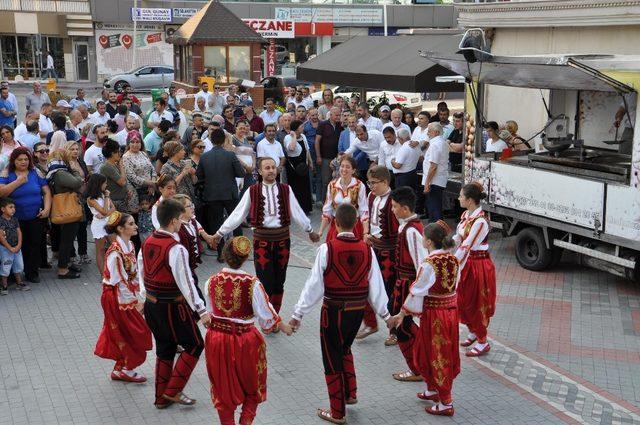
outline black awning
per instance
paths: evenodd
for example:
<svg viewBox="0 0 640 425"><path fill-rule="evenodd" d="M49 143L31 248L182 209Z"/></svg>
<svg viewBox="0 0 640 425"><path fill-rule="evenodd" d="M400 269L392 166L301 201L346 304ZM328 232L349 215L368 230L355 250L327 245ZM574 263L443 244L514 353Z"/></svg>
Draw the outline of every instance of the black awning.
<svg viewBox="0 0 640 425"><path fill-rule="evenodd" d="M607 59L607 56L589 55L521 56L493 56L484 62L467 63L463 55L427 52L423 56L435 63L443 65L454 72L467 78L479 79L480 83L515 87L549 89L584 90L624 93L634 92L633 88L614 79L594 68L586 65L599 59Z"/></svg>
<svg viewBox="0 0 640 425"><path fill-rule="evenodd" d="M426 61L419 55L420 51L454 52L458 50L460 35L437 35L369 36L357 36L343 43L297 67L297 78L301 80L374 89L394 90L408 92L464 91L464 84L454 83L436 83L436 76L451 76L456 74L443 66Z"/></svg>

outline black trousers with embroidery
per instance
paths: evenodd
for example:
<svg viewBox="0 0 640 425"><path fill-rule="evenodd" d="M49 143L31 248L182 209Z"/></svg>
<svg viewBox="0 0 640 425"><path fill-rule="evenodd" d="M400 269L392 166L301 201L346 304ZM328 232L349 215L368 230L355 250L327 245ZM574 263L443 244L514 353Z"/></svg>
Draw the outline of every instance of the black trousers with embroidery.
<svg viewBox="0 0 640 425"><path fill-rule="evenodd" d="M330 305L325 302L321 310L320 329L322 356L325 372L325 376L329 395L332 418L344 418L346 401L357 398L357 382L353 357L351 347L363 319L366 300L361 307L353 308L336 305Z"/></svg>
<svg viewBox="0 0 640 425"><path fill-rule="evenodd" d="M276 312L279 312L282 302L285 282L290 253L290 238L279 241L270 241L254 238L254 264L257 277L263 285L268 296Z"/></svg>

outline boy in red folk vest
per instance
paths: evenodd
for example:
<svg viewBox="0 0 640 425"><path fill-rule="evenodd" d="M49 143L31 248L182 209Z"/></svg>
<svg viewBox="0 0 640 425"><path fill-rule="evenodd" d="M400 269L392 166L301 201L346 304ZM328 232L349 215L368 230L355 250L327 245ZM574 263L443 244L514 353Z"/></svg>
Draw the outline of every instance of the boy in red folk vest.
<svg viewBox="0 0 640 425"><path fill-rule="evenodd" d="M458 346L459 333L456 289L460 274L460 264L456 256L446 251L456 245L450 236L451 230L445 222L439 221L426 226L424 234L424 246L430 252L420 266L416 280L410 287L410 292L404 303L401 312L389 321L388 326L396 326L403 322L405 315L420 315L420 326L414 346L415 362L426 383L426 390L417 394L418 399L434 401L436 405L425 408L426 412L433 415L452 416L454 412L451 393L453 381L460 372L460 360Z"/></svg>
<svg viewBox="0 0 640 425"><path fill-rule="evenodd" d="M280 311L283 296L290 251L290 238L289 227L292 220L307 232L311 241L315 242L319 241L319 235L314 232L309 219L300 206L295 196L288 185L277 182L277 165L272 158L266 157L258 159L258 169L263 182L254 184L246 190L238 205L225 221L214 236L214 244L219 243L221 239L242 224L248 216L253 232L254 265L257 276L262 283L276 312Z"/></svg>
<svg viewBox="0 0 640 425"><path fill-rule="evenodd" d="M367 171L368 183L371 190L368 200L370 215L369 233L364 236L365 243L373 247L383 278L387 295L392 299L396 279L395 274L395 260L398 241L398 221L391 207L390 171L384 166L373 166ZM364 326L359 332L355 339L363 339L378 331L376 316L371 307L367 305L363 321ZM384 344L388 346L397 344L397 339L393 328ZM387 306L391 310L391 305Z"/></svg>
<svg viewBox="0 0 640 425"><path fill-rule="evenodd" d="M415 211L416 196L412 188L407 187L401 187L394 190L391 195L392 209L399 222L398 245L395 265L397 278L394 290L392 314L398 314L409 293L410 285L415 281L420 263L425 259L427 253L423 245L423 226ZM418 329L411 315L407 315L396 329L398 345L409 367L408 371L393 374L394 379L401 381L421 381L422 378L414 361L413 345Z"/></svg>
<svg viewBox="0 0 640 425"><path fill-rule="evenodd" d="M158 409L165 408L174 403L192 406L196 401L182 393L204 347L204 343L197 324L191 310L196 312L205 326L210 324L211 318L194 284L189 267L187 250L180 244L177 232L181 226L180 216L184 213L184 208L180 202L172 199L161 201L157 209L157 216L160 226L144 243L138 257L140 294L145 298L144 312L147 323L153 334L156 343L155 404ZM178 358L174 367L174 360L179 344L184 350Z"/></svg>
<svg viewBox="0 0 640 425"><path fill-rule="evenodd" d="M351 204L340 204L336 210L335 219L338 233L337 237L320 246L314 265L304 287L289 323L294 330L298 329L302 318L312 310L313 306L323 299L320 326L320 334L324 367L330 402L330 409L318 409L317 414L321 419L338 424L346 423L346 404L357 404L357 384L353 357L351 347L361 323L367 303L372 306L373 310L386 321L390 318L387 308L388 298L385 292L382 276L373 250L354 236L353 230L359 217L356 209Z"/></svg>

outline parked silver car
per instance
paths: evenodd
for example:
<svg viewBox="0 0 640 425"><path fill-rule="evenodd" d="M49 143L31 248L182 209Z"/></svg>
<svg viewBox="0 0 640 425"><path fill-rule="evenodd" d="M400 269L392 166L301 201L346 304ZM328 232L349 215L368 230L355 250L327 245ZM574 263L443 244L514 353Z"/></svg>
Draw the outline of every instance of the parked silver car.
<svg viewBox="0 0 640 425"><path fill-rule="evenodd" d="M119 93L123 91L124 86L130 85L134 91L147 90L154 88L159 88L168 87L174 79L174 71L173 66L157 65L151 66L143 66L123 74L116 75L110 78L105 80L103 86L108 89L112 89Z"/></svg>

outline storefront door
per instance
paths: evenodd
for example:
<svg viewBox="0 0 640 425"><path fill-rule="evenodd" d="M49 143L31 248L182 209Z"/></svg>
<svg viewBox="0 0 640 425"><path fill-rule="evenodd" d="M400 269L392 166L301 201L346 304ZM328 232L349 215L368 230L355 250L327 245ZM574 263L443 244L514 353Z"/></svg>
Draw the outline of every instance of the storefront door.
<svg viewBox="0 0 640 425"><path fill-rule="evenodd" d="M83 42L76 42L74 48L75 56L76 76L76 80L81 81L89 81L88 44L89 43Z"/></svg>

